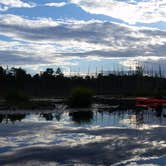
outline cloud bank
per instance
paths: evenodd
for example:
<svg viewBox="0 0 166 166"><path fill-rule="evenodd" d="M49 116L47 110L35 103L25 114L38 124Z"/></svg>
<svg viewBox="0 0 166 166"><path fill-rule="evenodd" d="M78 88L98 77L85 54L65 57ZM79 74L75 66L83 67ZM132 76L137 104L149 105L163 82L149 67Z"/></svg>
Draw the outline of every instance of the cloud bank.
<svg viewBox="0 0 166 166"><path fill-rule="evenodd" d="M134 58L142 56L150 59L151 57L166 58L166 31L157 29L147 28L140 28L117 23L94 20L87 21L69 20L56 20L43 18L29 19L20 16L5 14L0 16L0 35L8 38L9 41L0 40L0 62L5 64L19 62L18 64L23 64L25 60L27 64L34 64L38 63L45 64L52 64L75 65L75 63L71 60L86 59L91 59L100 60L103 58Z"/></svg>
<svg viewBox="0 0 166 166"><path fill-rule="evenodd" d="M143 23L150 23L159 22L161 21L166 22L166 1L162 0L117 0L70 0L70 2L75 4L79 6L84 10L87 12L94 14L103 14L112 17L120 19L130 24Z"/></svg>
<svg viewBox="0 0 166 166"><path fill-rule="evenodd" d="M30 2L26 3L28 2L24 2L20 0L0 0L0 11L5 11L9 9L10 8L28 8L35 7L35 3Z"/></svg>

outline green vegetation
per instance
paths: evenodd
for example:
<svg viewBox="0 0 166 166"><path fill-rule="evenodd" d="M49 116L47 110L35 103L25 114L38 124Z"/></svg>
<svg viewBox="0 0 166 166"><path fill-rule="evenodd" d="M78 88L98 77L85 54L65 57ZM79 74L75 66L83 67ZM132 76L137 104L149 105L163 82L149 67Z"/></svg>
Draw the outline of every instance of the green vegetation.
<svg viewBox="0 0 166 166"><path fill-rule="evenodd" d="M71 95L68 100L68 105L73 108L81 108L90 107L92 103L93 91L91 89L83 87L81 87L73 89Z"/></svg>

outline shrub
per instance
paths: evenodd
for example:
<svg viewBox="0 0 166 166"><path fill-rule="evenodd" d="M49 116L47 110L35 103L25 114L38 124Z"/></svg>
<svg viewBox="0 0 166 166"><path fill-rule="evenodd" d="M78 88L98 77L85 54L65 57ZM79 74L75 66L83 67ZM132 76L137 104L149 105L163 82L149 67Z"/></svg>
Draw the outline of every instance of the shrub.
<svg viewBox="0 0 166 166"><path fill-rule="evenodd" d="M83 87L81 87L73 89L70 96L68 100L68 105L73 108L83 108L91 106L92 102L93 92L91 89Z"/></svg>

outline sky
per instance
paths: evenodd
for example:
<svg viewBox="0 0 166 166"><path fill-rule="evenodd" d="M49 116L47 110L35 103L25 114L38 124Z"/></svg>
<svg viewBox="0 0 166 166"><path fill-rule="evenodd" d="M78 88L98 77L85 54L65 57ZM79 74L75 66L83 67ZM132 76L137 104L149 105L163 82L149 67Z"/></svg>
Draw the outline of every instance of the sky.
<svg viewBox="0 0 166 166"><path fill-rule="evenodd" d="M71 71L77 73L87 73L89 70L92 74L97 71L106 70L104 71L134 69L137 64L141 64L148 70L152 69L157 70L160 66L164 72L166 63L166 0L0 0L0 65L5 67L8 66L21 67L25 69L30 73L42 71L50 67L54 69L60 66L67 75Z"/></svg>

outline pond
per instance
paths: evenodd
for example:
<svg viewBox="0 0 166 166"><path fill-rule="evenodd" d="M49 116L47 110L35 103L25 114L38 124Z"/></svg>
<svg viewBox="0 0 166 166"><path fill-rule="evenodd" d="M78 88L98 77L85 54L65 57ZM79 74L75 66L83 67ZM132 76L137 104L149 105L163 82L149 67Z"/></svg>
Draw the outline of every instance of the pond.
<svg viewBox="0 0 166 166"><path fill-rule="evenodd" d="M58 105L55 110L34 110L24 111L26 110L4 111L0 111L0 165L20 165L24 163L24 165L57 165L70 164L111 165L129 165L135 163L135 165L148 164L154 164L162 165L164 161L166 164L166 139L166 108L131 108L99 104L95 104L89 109L68 109L63 105Z"/></svg>

